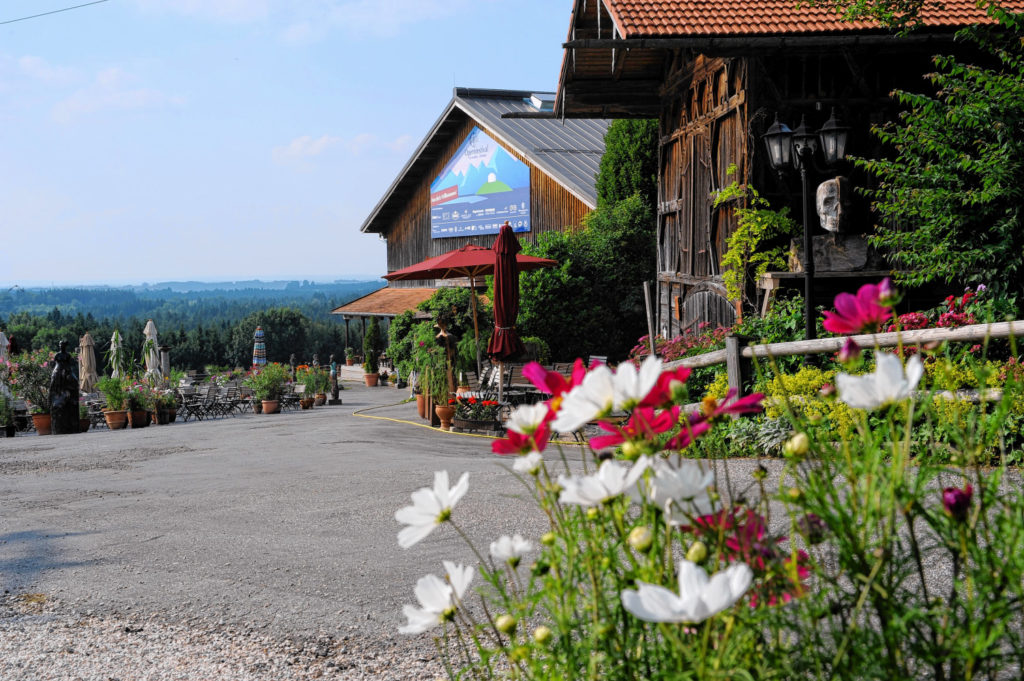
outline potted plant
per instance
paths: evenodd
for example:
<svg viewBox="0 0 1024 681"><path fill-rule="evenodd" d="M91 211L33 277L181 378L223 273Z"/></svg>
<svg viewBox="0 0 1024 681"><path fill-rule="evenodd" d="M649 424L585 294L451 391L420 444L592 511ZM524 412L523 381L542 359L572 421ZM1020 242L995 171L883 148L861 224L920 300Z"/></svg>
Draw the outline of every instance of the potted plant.
<svg viewBox="0 0 1024 681"><path fill-rule="evenodd" d="M385 369L379 369L378 384L379 386L386 387L388 383L390 375Z"/></svg>
<svg viewBox="0 0 1024 681"><path fill-rule="evenodd" d="M345 348L345 354L346 366L353 366L356 362L357 357L355 349L350 346Z"/></svg>
<svg viewBox="0 0 1024 681"><path fill-rule="evenodd" d="M176 417L177 398L173 391L162 391L155 394L155 413L156 423L160 425L165 425L174 421Z"/></svg>
<svg viewBox="0 0 1024 681"><path fill-rule="evenodd" d="M89 409L88 405L83 398L79 398L79 428L80 432L87 432L91 425Z"/></svg>
<svg viewBox="0 0 1024 681"><path fill-rule="evenodd" d="M152 393L145 384L137 383L130 386L126 391L128 417L130 426L134 429L148 427L151 419L150 414L153 404Z"/></svg>
<svg viewBox="0 0 1024 681"><path fill-rule="evenodd" d="M499 401L494 400L482 399L475 396L456 395L456 407L453 425L466 430L476 430L497 431L500 427L498 416L500 407Z"/></svg>
<svg viewBox="0 0 1024 681"><path fill-rule="evenodd" d="M4 395L0 395L0 426L5 437L15 437L16 431L13 415L13 411L10 398Z"/></svg>
<svg viewBox="0 0 1024 681"><path fill-rule="evenodd" d="M364 354L364 360L363 364L364 374L364 380L367 386L371 387L376 385L378 380L379 360L381 349L381 344L379 328L379 323L377 317L372 317L365 334L363 346Z"/></svg>
<svg viewBox="0 0 1024 681"><path fill-rule="evenodd" d="M124 383L121 379L107 376L100 379L97 384L97 389L104 397L107 407L104 411L104 416L109 429L114 430L126 428L128 411L126 409L127 397Z"/></svg>
<svg viewBox="0 0 1024 681"><path fill-rule="evenodd" d="M51 427L49 387L53 366L54 353L46 350L25 351L10 362L10 387L14 393L28 403L36 431L40 435L50 435Z"/></svg>
<svg viewBox="0 0 1024 681"><path fill-rule="evenodd" d="M321 406L326 403L326 391L329 384L329 378L324 370L319 368L300 365L297 372L296 382L304 385L304 395L300 400L300 405L304 410L316 405Z"/></svg>
<svg viewBox="0 0 1024 681"><path fill-rule="evenodd" d="M288 370L282 365L278 363L270 363L254 371L246 381L246 385L252 388L255 399L262 401L262 414L271 414L280 412L280 399L284 386L288 380Z"/></svg>
<svg viewBox="0 0 1024 681"><path fill-rule="evenodd" d="M434 355L433 360L424 372L425 376L425 387L431 401L434 405L434 411L441 423L441 430L450 430L452 420L455 410L455 401L451 396L447 372L448 371L446 358L443 352L439 352Z"/></svg>

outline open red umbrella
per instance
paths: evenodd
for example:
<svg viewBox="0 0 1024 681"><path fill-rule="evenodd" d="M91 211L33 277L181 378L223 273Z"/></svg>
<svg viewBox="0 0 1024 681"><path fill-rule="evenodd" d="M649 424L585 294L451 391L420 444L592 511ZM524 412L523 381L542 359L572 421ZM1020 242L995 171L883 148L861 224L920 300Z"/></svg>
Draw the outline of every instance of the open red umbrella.
<svg viewBox="0 0 1024 681"><path fill-rule="evenodd" d="M492 248L470 244L457 249L428 259L385 275L384 279L391 281L404 280L444 279L468 277L471 283L475 339L479 340L476 307L476 278L497 273L498 252ZM517 248L512 254L518 271L557 266L557 261L518 253L519 245L509 225L508 231ZM516 313L518 310L518 287L516 287ZM495 245L499 242L504 231L504 224ZM478 376L480 370L478 356Z"/></svg>
<svg viewBox="0 0 1024 681"><path fill-rule="evenodd" d="M519 308L519 269L517 257L521 247L510 225L507 221L502 226L492 248L496 257L496 264L494 274L494 296L493 307L495 328L487 349L488 356L499 361L500 375L503 376L504 361L520 356L525 349L516 331L515 326ZM499 382L499 402L502 398L500 387L504 381Z"/></svg>

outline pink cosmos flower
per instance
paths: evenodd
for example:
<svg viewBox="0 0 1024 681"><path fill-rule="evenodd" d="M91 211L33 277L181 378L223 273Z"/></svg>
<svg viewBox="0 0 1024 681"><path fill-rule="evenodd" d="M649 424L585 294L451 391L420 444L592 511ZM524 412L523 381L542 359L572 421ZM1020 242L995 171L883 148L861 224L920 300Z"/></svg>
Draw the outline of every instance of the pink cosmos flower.
<svg viewBox="0 0 1024 681"><path fill-rule="evenodd" d="M701 412L705 420L712 421L726 415L750 413L756 413L762 411L762 402L765 396L763 393L754 393L735 400L731 399L736 395L736 388L731 388L725 397L720 403L712 397L706 397L701 403Z"/></svg>
<svg viewBox="0 0 1024 681"><path fill-rule="evenodd" d="M661 412L648 407L638 407L633 412L628 420L619 427L603 421L598 422L599 428L611 434L593 437L589 442L592 449L597 450L617 446L628 441L652 441L655 435L670 430L677 425L680 408L676 407Z"/></svg>
<svg viewBox="0 0 1024 681"><path fill-rule="evenodd" d="M547 370L537 362L529 362L522 370L523 376L532 382L540 391L557 397L569 391L581 383L587 371L581 359L577 358L571 375L569 379L559 372Z"/></svg>
<svg viewBox="0 0 1024 681"><path fill-rule="evenodd" d="M711 422L696 414L690 416L690 419L683 426L680 432L666 443L665 448L669 450L681 450L687 447L700 436L710 430L711 426Z"/></svg>
<svg viewBox="0 0 1024 681"><path fill-rule="evenodd" d="M654 388L650 392L640 403L640 407L664 407L672 404L682 397L686 382L691 374L691 368L681 367L675 370L666 371L661 373Z"/></svg>
<svg viewBox="0 0 1024 681"><path fill-rule="evenodd" d="M843 292L837 295L834 301L836 312L826 311L824 325L827 331L838 334L869 333L878 331L879 326L892 316L892 311L882 303L892 298L892 290L888 277L879 284L864 284L855 295Z"/></svg>

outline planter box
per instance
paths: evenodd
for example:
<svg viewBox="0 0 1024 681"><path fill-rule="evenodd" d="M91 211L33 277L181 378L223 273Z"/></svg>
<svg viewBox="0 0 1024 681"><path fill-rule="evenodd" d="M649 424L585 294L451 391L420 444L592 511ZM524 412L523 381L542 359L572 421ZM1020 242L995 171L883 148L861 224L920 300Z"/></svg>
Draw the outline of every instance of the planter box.
<svg viewBox="0 0 1024 681"><path fill-rule="evenodd" d="M490 420L472 420L468 419L454 418L452 422L452 430L455 432L476 432L496 436L502 436L504 433L504 429L498 421Z"/></svg>

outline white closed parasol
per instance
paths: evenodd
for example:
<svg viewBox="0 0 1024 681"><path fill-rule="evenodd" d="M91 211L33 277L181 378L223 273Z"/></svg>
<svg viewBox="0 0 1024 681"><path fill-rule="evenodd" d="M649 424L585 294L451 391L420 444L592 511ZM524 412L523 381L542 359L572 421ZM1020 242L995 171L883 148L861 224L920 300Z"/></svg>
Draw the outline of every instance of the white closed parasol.
<svg viewBox="0 0 1024 681"><path fill-rule="evenodd" d="M97 373L95 353L95 344L90 333L87 332L80 338L79 368L80 391L83 393L90 393L94 390L99 378Z"/></svg>
<svg viewBox="0 0 1024 681"><path fill-rule="evenodd" d="M145 341L143 347L146 369L146 374L153 380L158 380L162 379L162 375L160 364L159 348L157 333L157 329L152 319L148 320L144 330Z"/></svg>

